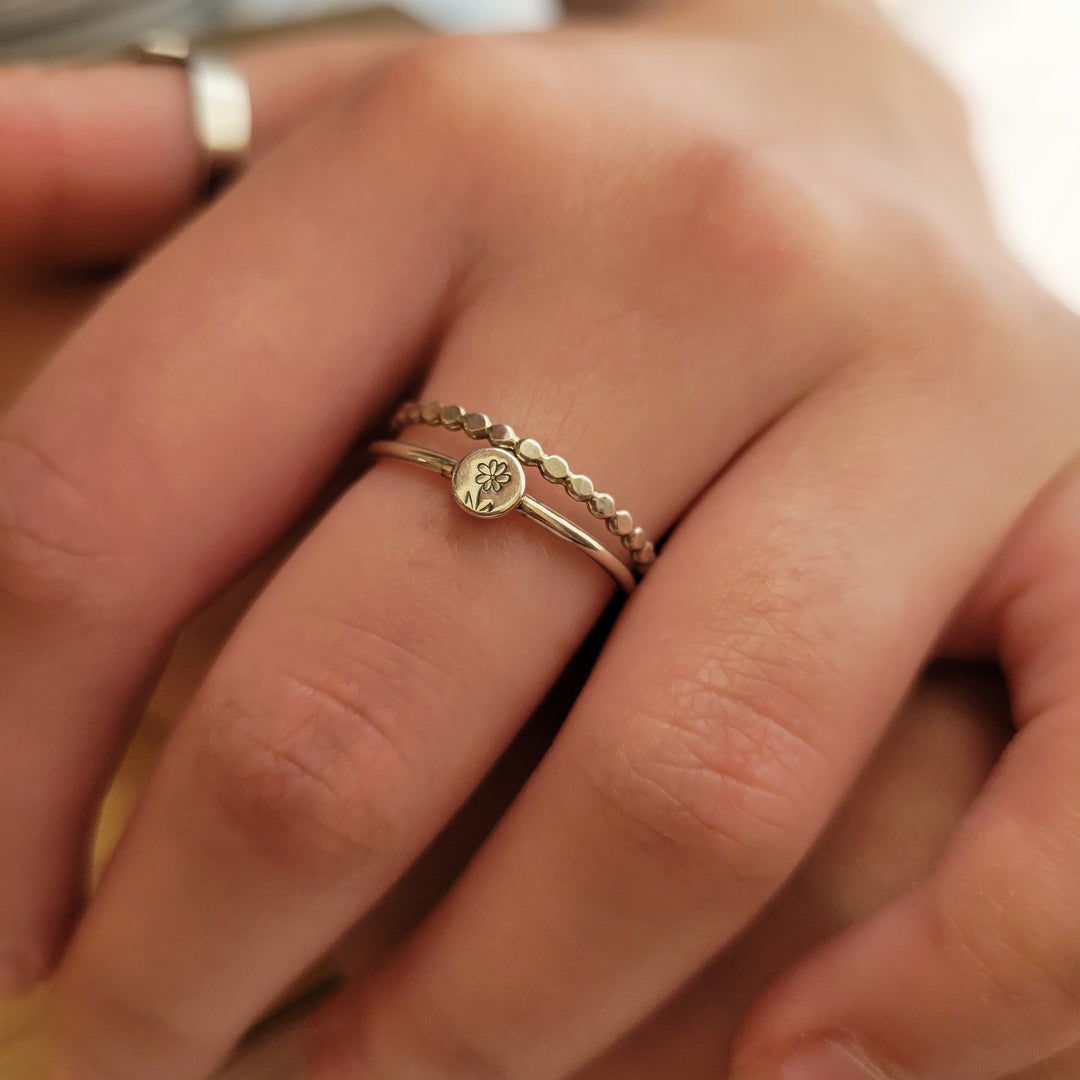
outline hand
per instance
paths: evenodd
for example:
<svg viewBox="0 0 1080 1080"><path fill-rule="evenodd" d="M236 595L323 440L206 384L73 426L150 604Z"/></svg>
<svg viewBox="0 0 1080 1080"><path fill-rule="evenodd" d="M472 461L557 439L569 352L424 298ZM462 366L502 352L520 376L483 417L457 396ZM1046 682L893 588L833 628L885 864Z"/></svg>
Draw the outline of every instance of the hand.
<svg viewBox="0 0 1080 1080"><path fill-rule="evenodd" d="M933 670L906 702L865 771L809 857L770 905L736 941L657 1012L575 1076L576 1080L711 1080L723 1075L741 1015L772 978L817 944L889 903L928 875L954 827L977 794L1010 732L1007 704L998 679L961 665ZM336 950L342 972L350 978L363 979L431 908L485 831L485 824L499 815L541 746L548 717L537 716L454 824ZM296 1058L295 1034L287 1030L258 1040L237 1059L221 1080L284 1080ZM1063 1080L1080 1059L1077 1054L1025 1073L1022 1080Z"/></svg>
<svg viewBox="0 0 1080 1080"><path fill-rule="evenodd" d="M746 1009L773 978L819 944L887 905L929 875L951 832L976 795L1009 735L1008 705L996 679L959 667L933 671L910 696L864 773L809 857L755 922L713 962L652 1017L595 1062L574 1076L574 1080L707 1080L725 1076L733 1041ZM1058 1080L1073 1075L1080 1058L1076 1054L1025 1074L1022 1080Z"/></svg>
<svg viewBox="0 0 1080 1080"><path fill-rule="evenodd" d="M374 68L273 148L242 183L120 286L3 420L5 645L5 809L24 824L8 863L25 887L4 902L19 950L60 936L61 894L120 724L181 621L293 519L359 430L375 422L422 372L423 394L489 411L604 481L655 530L680 525L621 619L552 752L445 903L376 977L343 996L313 1030L316 1072L350 1077L564 1076L620 1035L723 947L767 902L821 831L928 651L997 649L1010 672L1020 736L930 881L793 972L749 1019L733 1061L738 1076L814 1032L846 1031L884 1068L914 1076L997 1077L1073 1042L1068 817L1069 608L1029 598L1069 595L1076 326L1018 272L993 239L949 94L873 18L773 2L610 32L430 44ZM349 926L402 872L493 761L605 604L611 588L584 559L518 524L462 521L432 478L389 462L362 478L319 524L257 602L200 690L61 966L57 1008L74 1076L190 1078L204 1073L283 983Z"/></svg>

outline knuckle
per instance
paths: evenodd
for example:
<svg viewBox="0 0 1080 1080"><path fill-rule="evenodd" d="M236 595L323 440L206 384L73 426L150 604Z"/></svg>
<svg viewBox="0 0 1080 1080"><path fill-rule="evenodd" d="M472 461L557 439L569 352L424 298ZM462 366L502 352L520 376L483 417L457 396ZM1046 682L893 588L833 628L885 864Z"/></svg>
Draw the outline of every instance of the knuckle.
<svg viewBox="0 0 1080 1080"><path fill-rule="evenodd" d="M200 775L216 809L228 828L248 847L289 872L331 873L346 864L360 862L387 843L390 826L372 791L363 784L383 748L377 745L373 759L362 768L360 743L370 747L380 738L368 712L344 707L316 684L279 676L267 682L279 697L273 714L240 697L215 701L207 740L200 758Z"/></svg>
<svg viewBox="0 0 1080 1080"><path fill-rule="evenodd" d="M310 647L279 665L261 665L255 682L210 692L204 705L198 770L220 817L243 844L282 869L311 876L334 875L363 864L394 844L403 779L411 770L405 751L409 717L438 707L433 694L424 694L426 676L418 662L384 638L354 632L349 646Z"/></svg>
<svg viewBox="0 0 1080 1080"><path fill-rule="evenodd" d="M686 141L677 151L669 155L657 184L671 213L652 216L668 235L661 244L677 243L681 259L697 258L711 281L723 280L741 297L748 287L759 302L775 301L794 285L799 285L828 269L828 254L836 248L841 216L829 210L830 200L812 184L804 169L798 176L777 151L769 151L732 139L699 134Z"/></svg>
<svg viewBox="0 0 1080 1080"><path fill-rule="evenodd" d="M789 874L802 849L801 817L806 778L817 752L805 737L807 706L792 693L778 685L770 664L729 656L712 656L668 678L664 700L651 709L636 706L618 732L618 743L591 757L594 783L634 839L662 859L709 877L771 883Z"/></svg>
<svg viewBox="0 0 1080 1080"><path fill-rule="evenodd" d="M395 130L454 149L460 158L462 137L469 140L469 150L476 149L478 137L493 145L499 118L509 114L508 99L526 100L524 93L532 48L505 37L464 35L431 39L389 60L358 88L358 107L386 112ZM492 109L492 101L499 102L499 109Z"/></svg>
<svg viewBox="0 0 1080 1080"><path fill-rule="evenodd" d="M0 589L11 598L36 608L101 619L120 606L118 590L127 559L117 541L116 530L80 482L62 469L48 453L37 448L31 441L9 432L0 432Z"/></svg>

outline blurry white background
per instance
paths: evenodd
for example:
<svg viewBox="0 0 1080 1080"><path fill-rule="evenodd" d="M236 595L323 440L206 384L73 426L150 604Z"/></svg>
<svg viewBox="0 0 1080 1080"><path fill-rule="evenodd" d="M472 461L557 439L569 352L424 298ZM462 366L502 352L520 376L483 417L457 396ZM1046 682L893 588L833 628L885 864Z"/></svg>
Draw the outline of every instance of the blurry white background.
<svg viewBox="0 0 1080 1080"><path fill-rule="evenodd" d="M1079 0L885 0L887 5L915 39L948 71L966 95L974 124L977 151L997 209L1000 225L1013 248L1048 286L1080 312L1080 5Z"/></svg>

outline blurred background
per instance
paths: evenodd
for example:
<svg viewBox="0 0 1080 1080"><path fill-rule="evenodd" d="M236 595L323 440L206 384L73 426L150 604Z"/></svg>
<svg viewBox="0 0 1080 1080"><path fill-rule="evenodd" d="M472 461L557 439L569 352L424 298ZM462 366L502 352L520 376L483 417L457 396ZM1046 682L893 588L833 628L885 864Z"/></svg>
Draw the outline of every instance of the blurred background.
<svg viewBox="0 0 1080 1080"><path fill-rule="evenodd" d="M1080 65L1076 60L1080 39L1080 5L1074 0L883 0L907 31L952 77L965 94L974 123L977 149L1005 237L1038 277L1075 309L1080 311Z"/></svg>

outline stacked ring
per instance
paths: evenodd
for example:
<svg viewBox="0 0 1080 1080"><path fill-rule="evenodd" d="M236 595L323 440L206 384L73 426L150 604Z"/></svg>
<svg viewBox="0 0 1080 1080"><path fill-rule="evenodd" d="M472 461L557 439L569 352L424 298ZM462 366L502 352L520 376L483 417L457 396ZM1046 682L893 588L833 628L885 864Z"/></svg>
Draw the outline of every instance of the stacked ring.
<svg viewBox="0 0 1080 1080"><path fill-rule="evenodd" d="M597 491L590 477L572 471L563 457L547 454L535 439L518 437L511 427L501 424L493 424L485 414L467 412L459 406L442 404L434 401L409 401L402 405L393 418L392 427L395 432L417 424L462 431L472 439L486 439L493 448L503 451L522 465L536 467L545 480L565 488L572 498L587 505L591 514L605 522L609 532L618 537L631 557L633 570L640 576L655 560L655 547L627 510L618 508L612 496Z"/></svg>
<svg viewBox="0 0 1080 1080"><path fill-rule="evenodd" d="M636 579L624 563L592 536L549 507L525 493L525 476L521 465L513 455L502 449L478 450L459 460L424 448L394 440L380 440L370 444L369 451L376 456L406 461L450 479L454 497L458 504L472 514L482 517L497 517L515 510L560 538L573 544L595 561L628 593L635 587Z"/></svg>

